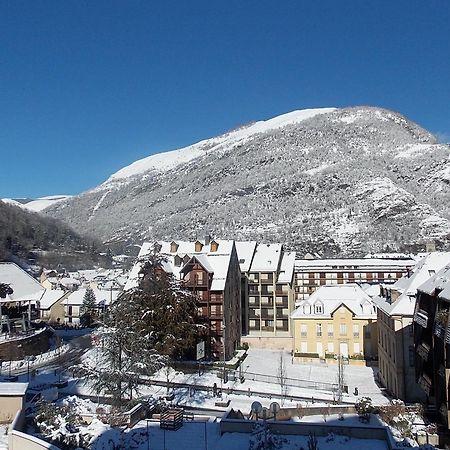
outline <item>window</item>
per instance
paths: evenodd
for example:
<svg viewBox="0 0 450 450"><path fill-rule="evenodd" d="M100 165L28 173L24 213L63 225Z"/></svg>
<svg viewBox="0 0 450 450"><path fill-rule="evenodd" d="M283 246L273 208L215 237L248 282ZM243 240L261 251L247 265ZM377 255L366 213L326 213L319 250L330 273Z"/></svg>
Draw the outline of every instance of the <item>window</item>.
<svg viewBox="0 0 450 450"><path fill-rule="evenodd" d="M316 324L316 335L317 337L321 337L322 335L322 325L323 324L320 323Z"/></svg>
<svg viewBox="0 0 450 450"><path fill-rule="evenodd" d="M355 338L359 338L359 326L358 324L354 324L353 327L353 335Z"/></svg>
<svg viewBox="0 0 450 450"><path fill-rule="evenodd" d="M318 302L314 304L314 313L317 314L322 314L323 312L323 305L319 302Z"/></svg>
<svg viewBox="0 0 450 450"><path fill-rule="evenodd" d="M414 367L415 363L415 359L414 346L412 345L410 346L409 347L409 365L410 367Z"/></svg>
<svg viewBox="0 0 450 450"><path fill-rule="evenodd" d="M328 336L329 337L333 337L334 333L333 328L333 324L328 324L327 328Z"/></svg>
<svg viewBox="0 0 450 450"><path fill-rule="evenodd" d="M307 324L301 324L301 337L307 337Z"/></svg>
<svg viewBox="0 0 450 450"><path fill-rule="evenodd" d="M340 326L340 335L342 336L346 336L347 334L347 325L345 323L341 323Z"/></svg>
<svg viewBox="0 0 450 450"><path fill-rule="evenodd" d="M359 342L355 342L353 345L354 349L354 353L356 354L360 354L361 353L360 346Z"/></svg>
<svg viewBox="0 0 450 450"><path fill-rule="evenodd" d="M328 342L327 347L329 353L334 353L334 343L332 342Z"/></svg>

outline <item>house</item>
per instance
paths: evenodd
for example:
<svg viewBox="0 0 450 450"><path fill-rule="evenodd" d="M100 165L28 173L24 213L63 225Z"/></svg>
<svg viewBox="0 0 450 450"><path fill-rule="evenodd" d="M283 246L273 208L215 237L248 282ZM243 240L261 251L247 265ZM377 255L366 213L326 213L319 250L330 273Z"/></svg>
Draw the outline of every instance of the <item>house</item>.
<svg viewBox="0 0 450 450"><path fill-rule="evenodd" d="M40 298L36 303L36 308L38 312L40 319L51 324L60 324L64 323L65 311L63 301L70 295L70 291L64 290L50 290L46 289Z"/></svg>
<svg viewBox="0 0 450 450"><path fill-rule="evenodd" d="M205 352L215 359L230 358L240 343L241 329L240 319L241 277L235 242L231 240L215 240L207 238L193 242L182 241L143 243L136 263L125 286L125 290L135 287L138 282L139 272L142 266L142 259L151 252L155 250L167 259L163 266L164 270L180 281L184 288L197 294L200 318L209 330L209 336Z"/></svg>
<svg viewBox="0 0 450 450"><path fill-rule="evenodd" d="M80 325L80 318L83 313L83 302L86 292L86 288L82 288L72 292L67 296L66 296L63 302L64 310L64 322L69 325L76 326ZM92 290L95 296L97 307L100 315L112 302L116 300L119 294L117 291L112 291L93 289Z"/></svg>
<svg viewBox="0 0 450 450"><path fill-rule="evenodd" d="M8 284L13 289L13 293L4 298L0 298L0 333L6 331L25 331L30 327L30 323L35 315L35 305L37 300L42 296L44 289L38 281L16 264L8 262L0 262L0 283Z"/></svg>
<svg viewBox="0 0 450 450"><path fill-rule="evenodd" d="M295 262L294 276L295 294L295 300L297 303L308 298L311 294L321 286L326 285L337 285L350 283L385 284L393 283L414 267L417 261L411 258L369 258L349 259L345 258L333 259L312 259L309 257L304 259L297 259Z"/></svg>
<svg viewBox="0 0 450 450"><path fill-rule="evenodd" d="M245 340L251 346L282 349L292 347L292 332L290 315L294 309L293 280L295 252L285 252L283 244L266 244L260 243L255 245L253 256L248 258L241 258L243 243L238 243L238 257L242 260L251 262L245 271L246 281L248 288L248 300L245 304L246 316L244 320L248 321L247 332Z"/></svg>
<svg viewBox="0 0 450 450"><path fill-rule="evenodd" d="M418 287L413 326L414 340L416 380L426 396L427 403L437 411L442 423L446 428L450 429L449 403L450 381L450 330L449 323L450 301L450 263L436 273L428 280Z"/></svg>
<svg viewBox="0 0 450 450"><path fill-rule="evenodd" d="M434 252L421 259L408 275L404 276L392 285L381 285L381 295L373 298L377 305L378 343L379 373L381 383L396 397L408 402L416 402L425 400L424 393L415 382L414 354L413 321L416 300L417 288L445 266L450 263L450 252Z"/></svg>
<svg viewBox="0 0 450 450"><path fill-rule="evenodd" d="M371 298L356 284L345 284L343 285L324 285L317 289L308 299L301 302L292 314L294 337L294 356L301 361L313 358L333 358L338 355L348 358L351 363L358 363L377 358L377 339L376 312L375 305Z"/></svg>

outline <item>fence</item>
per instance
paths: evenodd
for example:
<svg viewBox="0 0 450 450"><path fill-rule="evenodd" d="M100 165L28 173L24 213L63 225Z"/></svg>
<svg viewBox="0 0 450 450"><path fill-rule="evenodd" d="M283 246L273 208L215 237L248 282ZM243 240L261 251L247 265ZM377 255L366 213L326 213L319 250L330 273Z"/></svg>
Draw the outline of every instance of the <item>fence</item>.
<svg viewBox="0 0 450 450"><path fill-rule="evenodd" d="M317 390L332 392L336 392L338 388L338 385L334 383L320 382L290 378L285 377L282 382L284 386L294 387ZM242 374L245 380L256 381L272 384L280 385L280 378L276 376L245 372ZM233 381L240 378L241 373L237 370L233 370L231 371L227 370L228 378ZM218 376L221 377L223 370L218 371Z"/></svg>

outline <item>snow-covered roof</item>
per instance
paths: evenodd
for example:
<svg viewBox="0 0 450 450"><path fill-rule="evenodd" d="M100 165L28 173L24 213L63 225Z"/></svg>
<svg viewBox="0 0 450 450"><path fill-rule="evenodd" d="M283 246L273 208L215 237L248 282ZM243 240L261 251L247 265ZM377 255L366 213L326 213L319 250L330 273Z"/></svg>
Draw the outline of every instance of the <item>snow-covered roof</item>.
<svg viewBox="0 0 450 450"><path fill-rule="evenodd" d="M63 290L52 290L46 289L39 300L39 309L43 310L44 309L48 309L56 303L62 300L64 297L68 292Z"/></svg>
<svg viewBox="0 0 450 450"><path fill-rule="evenodd" d="M12 382L0 382L0 396L24 396L28 387L28 383Z"/></svg>
<svg viewBox="0 0 450 450"><path fill-rule="evenodd" d="M171 252L171 242L166 242L160 241L153 243L145 242L142 246L138 256L138 260L133 267L131 271L127 282L125 286L125 290L133 288L137 286L142 263L140 259L145 258L155 248L155 244L160 248L159 253L165 256L167 260L162 262L163 269L168 273L172 273L176 279L180 279L184 268L194 257L209 273L213 274L211 288L211 290L220 291L224 289L234 246L234 241L224 240L213 240L208 244L199 240L202 245L201 251L195 251L195 242L175 241L178 246L176 252ZM175 264L175 257L183 258L183 262L179 265ZM212 242L217 243L217 250L210 246ZM185 256L189 259L184 261Z"/></svg>
<svg viewBox="0 0 450 450"><path fill-rule="evenodd" d="M372 268L376 270L378 267L397 269L395 268L404 269L408 267L412 267L416 264L415 260L410 258L406 259L369 258L362 258L354 259L340 258L338 259L297 259L295 262L295 271L300 271L307 270L311 268L318 269L322 268L327 269L335 268L340 269L358 269L367 270Z"/></svg>
<svg viewBox="0 0 450 450"><path fill-rule="evenodd" d="M418 290L427 294L431 295L435 294L436 290L441 291L438 293L438 297L447 301L450 302L450 264L448 264L424 283L418 287Z"/></svg>
<svg viewBox="0 0 450 450"><path fill-rule="evenodd" d="M280 283L291 283L293 278L294 270L295 256L296 256L295 252L285 252L282 256L281 264L277 282Z"/></svg>
<svg viewBox="0 0 450 450"><path fill-rule="evenodd" d="M4 301L15 301L36 300L42 295L44 288L40 283L25 271L15 264L10 262L0 262L0 283L5 283L10 285L14 292L5 298Z"/></svg>
<svg viewBox="0 0 450 450"><path fill-rule="evenodd" d="M444 267L450 264L450 252L434 252L420 260L412 270L410 276L404 276L391 286L392 290L396 290L401 292L400 296L393 302L386 301L383 297L376 298L377 306L388 315L397 315L412 316L414 312L417 289L429 280Z"/></svg>
<svg viewBox="0 0 450 450"><path fill-rule="evenodd" d="M278 270L280 259L282 256L282 244L258 244L256 249L250 269L250 272L275 272Z"/></svg>
<svg viewBox="0 0 450 450"><path fill-rule="evenodd" d="M69 286L77 286L81 284L79 280L73 278L65 277L66 278L62 278L59 280L60 284L66 287Z"/></svg>
<svg viewBox="0 0 450 450"><path fill-rule="evenodd" d="M341 285L323 285L317 290L306 300L301 301L298 306L291 315L292 319L299 318L328 318L342 305L346 306L358 318L376 318L376 311L374 301L356 284L350 283ZM316 313L314 306L318 304L322 306L322 313Z"/></svg>
<svg viewBox="0 0 450 450"><path fill-rule="evenodd" d="M94 293L97 305L101 305L103 304L107 305L116 300L119 295L117 291L94 289L92 289L93 293ZM79 306L83 304L83 299L86 292L86 288L81 288L76 291L72 292L64 301L64 305Z"/></svg>
<svg viewBox="0 0 450 450"><path fill-rule="evenodd" d="M244 273L249 271L251 265L257 244L256 241L239 241L241 242L236 241L235 244L240 266L240 270Z"/></svg>

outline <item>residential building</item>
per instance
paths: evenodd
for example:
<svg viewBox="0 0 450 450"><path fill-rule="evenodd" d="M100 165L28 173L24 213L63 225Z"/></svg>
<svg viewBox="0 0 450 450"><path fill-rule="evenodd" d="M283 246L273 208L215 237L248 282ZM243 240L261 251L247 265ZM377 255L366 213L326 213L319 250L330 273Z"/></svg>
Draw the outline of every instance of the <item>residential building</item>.
<svg viewBox="0 0 450 450"><path fill-rule="evenodd" d="M311 294L321 286L326 285L337 285L351 283L366 283L370 284L393 283L414 267L417 261L411 258L371 258L349 259L297 259L295 262L294 277L295 293L295 300L297 303L308 298Z"/></svg>
<svg viewBox="0 0 450 450"><path fill-rule="evenodd" d="M376 310L374 302L357 284L346 284L344 285L324 285L317 289L308 299L301 301L291 316L293 321L294 339L294 357L301 361L316 358L328 358L331 363L339 354L353 363L362 363L366 360L377 359L377 341Z"/></svg>
<svg viewBox="0 0 450 450"><path fill-rule="evenodd" d="M217 359L225 358L230 359L240 343L241 331L241 310L240 306L241 298L241 276L235 242L231 240L215 240L207 238L193 242L180 241L147 243L142 245L137 262L131 272L125 290L136 286L140 269L142 265L141 260L153 250L166 257L163 269L181 282L185 289L192 291L197 295L198 301L199 318L207 327L209 334L206 350L208 355Z"/></svg>
<svg viewBox="0 0 450 450"><path fill-rule="evenodd" d="M424 393L415 382L413 320L416 300L417 288L446 265L450 263L450 252L434 252L421 259L408 275L404 276L392 285L381 285L381 294L373 299L377 305L378 342L379 374L381 382L393 396L408 402L424 401Z"/></svg>
<svg viewBox="0 0 450 450"><path fill-rule="evenodd" d="M70 291L64 290L52 290L46 289L43 293L39 300L36 301L36 308L40 319L51 324L54 324L58 325L64 323L65 314L64 301L70 294Z"/></svg>
<svg viewBox="0 0 450 450"><path fill-rule="evenodd" d="M64 322L70 326L76 326L80 325L80 319L83 313L83 300L86 292L86 288L81 288L71 293L63 299L64 311ZM99 314L102 314L107 307L116 300L119 294L117 291L113 291L96 289L92 289L98 309Z"/></svg>
<svg viewBox="0 0 450 450"><path fill-rule="evenodd" d="M450 300L450 263L433 275L428 281L418 287L418 291L414 316L414 339L416 380L426 395L427 401L430 405L435 407L439 414L442 424L450 430L449 404L450 398L450 329L449 322Z"/></svg>
<svg viewBox="0 0 450 450"><path fill-rule="evenodd" d="M285 252L282 244L260 244L255 245L250 265L245 273L248 289L248 300L245 305L245 309L248 313L248 325L245 340L252 346L281 349L292 346L292 331L290 315L294 308L294 297L292 288L295 256L295 252Z"/></svg>

